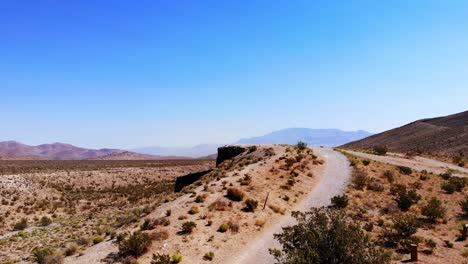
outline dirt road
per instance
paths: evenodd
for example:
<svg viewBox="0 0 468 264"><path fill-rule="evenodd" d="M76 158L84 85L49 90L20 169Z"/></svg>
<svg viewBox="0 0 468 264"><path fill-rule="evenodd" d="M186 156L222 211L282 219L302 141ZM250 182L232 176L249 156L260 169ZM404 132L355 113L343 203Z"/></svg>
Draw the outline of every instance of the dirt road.
<svg viewBox="0 0 468 264"><path fill-rule="evenodd" d="M345 188L351 177L351 172L348 160L344 155L331 149L325 148L314 148L314 152L321 156L326 162L326 167L323 175L321 179L308 195L294 210L304 211L312 207L326 206L330 204L330 199L334 196L341 193ZM269 248L279 248L279 243L274 239L273 234L280 233L283 227L295 224L295 219L290 216L284 216L277 224L267 229L258 237L238 254L233 256L230 260L227 260L223 263L240 264L266 264L274 263L274 260L269 253Z"/></svg>
<svg viewBox="0 0 468 264"><path fill-rule="evenodd" d="M347 153L364 158L386 163L399 166L406 166L419 171L424 170L437 174L443 173L450 169L454 170L454 175L464 177L468 177L468 169L464 168L451 164L427 158L421 157L415 157L411 159L406 158L399 156L395 154L389 154L385 156L381 156L365 153L353 151L345 150Z"/></svg>

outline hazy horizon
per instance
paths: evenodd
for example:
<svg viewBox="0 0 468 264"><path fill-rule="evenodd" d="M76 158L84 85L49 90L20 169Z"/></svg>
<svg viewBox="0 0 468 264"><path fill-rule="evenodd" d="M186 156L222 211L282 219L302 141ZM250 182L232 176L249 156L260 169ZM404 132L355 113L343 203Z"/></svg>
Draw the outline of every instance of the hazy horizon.
<svg viewBox="0 0 468 264"><path fill-rule="evenodd" d="M467 1L401 1L384 2L366 1L300 1L294 2L248 1L222 2L218 1L180 2L141 1L108 3L92 1L67 2L53 1L11 1L3 4L0 19L0 56L1 118L0 141L13 140L32 145L60 142L91 148L115 148L130 149L148 146L191 146L202 144L233 142L241 138L259 136L280 129L293 127L318 128L335 128L347 131L363 130L376 133L400 126L418 119L449 115L467 110L468 94L466 74L468 57Z"/></svg>

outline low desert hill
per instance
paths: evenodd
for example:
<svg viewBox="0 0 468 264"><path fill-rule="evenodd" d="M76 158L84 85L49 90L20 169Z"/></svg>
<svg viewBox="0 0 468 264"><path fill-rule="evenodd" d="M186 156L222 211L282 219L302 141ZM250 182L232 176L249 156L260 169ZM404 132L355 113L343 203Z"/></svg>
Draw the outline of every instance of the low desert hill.
<svg viewBox="0 0 468 264"><path fill-rule="evenodd" d="M371 133L362 130L356 131L344 131L337 129L320 129L298 128L288 128L286 129L278 130L262 136L249 138L240 139L237 143L242 144L295 144L300 141L302 141L312 146L319 146L321 145L330 147L337 146L353 141L361 139L372 135Z"/></svg>
<svg viewBox="0 0 468 264"><path fill-rule="evenodd" d="M123 150L111 149L89 149L78 147L68 144L60 143L44 144L36 146L32 146L13 141L0 142L0 154L17 157L35 157L38 159L63 160L75 160L88 159L111 154L114 153L124 152Z"/></svg>
<svg viewBox="0 0 468 264"><path fill-rule="evenodd" d="M442 155L458 155L462 152L466 157L468 154L468 111L464 112L442 117L432 118L419 120L408 124L401 127L390 130L368 137L364 139L349 143L342 146L346 148L369 149L377 145L386 145L389 151L398 152L418 152L427 154Z"/></svg>

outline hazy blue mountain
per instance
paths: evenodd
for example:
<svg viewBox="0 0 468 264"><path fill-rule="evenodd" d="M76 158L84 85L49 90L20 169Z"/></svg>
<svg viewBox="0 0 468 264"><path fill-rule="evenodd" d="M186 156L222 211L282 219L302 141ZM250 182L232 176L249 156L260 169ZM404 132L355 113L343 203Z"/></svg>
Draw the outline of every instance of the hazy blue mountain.
<svg viewBox="0 0 468 264"><path fill-rule="evenodd" d="M178 156L191 157L196 158L211 155L217 152L217 148L224 144L203 144L190 147L162 147L158 146L148 147L144 147L131 150L138 153L147 154L165 156Z"/></svg>
<svg viewBox="0 0 468 264"><path fill-rule="evenodd" d="M286 129L278 130L262 136L249 138L240 139L237 143L242 144L295 144L299 141L303 141L312 146L329 146L327 147L339 146L346 143L365 138L373 134L364 130L354 131L344 131L337 129L320 129L298 128L288 128Z"/></svg>

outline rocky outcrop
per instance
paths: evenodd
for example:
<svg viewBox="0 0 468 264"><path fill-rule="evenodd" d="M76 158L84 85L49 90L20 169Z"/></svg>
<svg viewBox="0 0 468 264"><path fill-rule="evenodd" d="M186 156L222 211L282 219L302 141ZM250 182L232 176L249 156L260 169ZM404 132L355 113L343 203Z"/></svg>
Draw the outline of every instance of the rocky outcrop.
<svg viewBox="0 0 468 264"><path fill-rule="evenodd" d="M218 153L216 162L216 166L217 166L226 160L231 159L245 152L247 149L243 147L239 146L224 146L218 148Z"/></svg>

